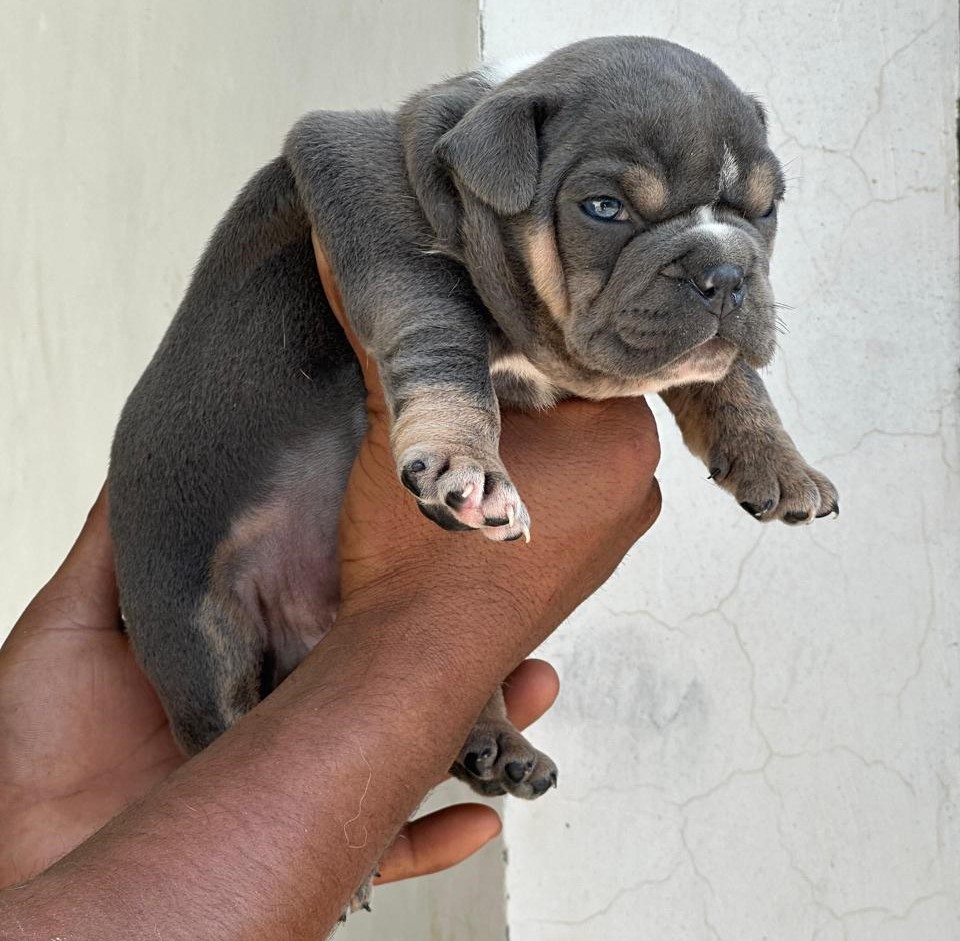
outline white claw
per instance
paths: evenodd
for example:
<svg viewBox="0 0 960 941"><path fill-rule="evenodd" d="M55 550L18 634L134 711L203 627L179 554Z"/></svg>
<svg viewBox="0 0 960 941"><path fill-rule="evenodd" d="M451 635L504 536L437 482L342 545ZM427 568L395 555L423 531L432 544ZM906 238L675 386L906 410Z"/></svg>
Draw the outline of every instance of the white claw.
<svg viewBox="0 0 960 941"><path fill-rule="evenodd" d="M474 492L475 488L475 484L471 482L465 486L461 492L461 497L465 500Z"/></svg>
<svg viewBox="0 0 960 941"><path fill-rule="evenodd" d="M529 544L531 540L530 530L528 526L524 526L522 531L525 539L525 543Z"/></svg>

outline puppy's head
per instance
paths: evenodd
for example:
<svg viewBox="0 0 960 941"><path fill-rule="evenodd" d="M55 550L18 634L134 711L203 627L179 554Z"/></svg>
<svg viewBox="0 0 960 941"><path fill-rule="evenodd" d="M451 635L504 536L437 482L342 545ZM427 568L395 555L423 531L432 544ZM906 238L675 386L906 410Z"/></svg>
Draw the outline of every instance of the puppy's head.
<svg viewBox="0 0 960 941"><path fill-rule="evenodd" d="M673 43L634 36L587 40L556 52L536 65L487 90L434 142L433 153L450 180L427 198L426 213L440 204L457 226L456 245L484 300L515 346L535 362L588 376L598 374L661 388L677 383L721 378L738 354L757 367L769 361L775 346L775 317L768 273L783 185L781 168L767 146L764 116L757 102L743 93L710 61Z"/></svg>

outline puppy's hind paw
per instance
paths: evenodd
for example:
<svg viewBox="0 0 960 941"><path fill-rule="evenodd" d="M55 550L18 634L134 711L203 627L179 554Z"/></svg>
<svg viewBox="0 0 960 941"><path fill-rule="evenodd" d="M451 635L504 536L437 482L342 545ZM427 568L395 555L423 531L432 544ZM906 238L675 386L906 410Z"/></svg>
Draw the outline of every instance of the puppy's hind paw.
<svg viewBox="0 0 960 941"><path fill-rule="evenodd" d="M556 765L549 757L535 748L507 721L497 722L481 722L474 727L450 773L469 784L478 793L487 797L508 794L530 800L535 799L557 785L558 774Z"/></svg>
<svg viewBox="0 0 960 941"><path fill-rule="evenodd" d="M371 902L373 891L373 880L378 874L375 870L355 892L344 911L341 915L339 921L344 923L349 915L361 910L371 912Z"/></svg>

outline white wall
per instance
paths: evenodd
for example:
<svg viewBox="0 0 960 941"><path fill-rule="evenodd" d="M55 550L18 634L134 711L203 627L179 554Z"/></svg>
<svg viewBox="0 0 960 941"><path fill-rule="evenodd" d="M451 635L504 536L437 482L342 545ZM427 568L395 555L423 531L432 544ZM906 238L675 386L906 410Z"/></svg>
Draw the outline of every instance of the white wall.
<svg viewBox="0 0 960 941"><path fill-rule="evenodd" d="M560 764L560 788L533 806L507 805L510 941L707 941L943 941L960 937L960 842L955 805L959 795L960 455L958 440L957 182L956 178L957 6L950 0L903 4L890 0L742 0L738 3L670 0L485 0L485 58L502 58L548 49L591 34L638 33L666 36L705 53L767 102L773 116L772 138L792 180L782 219L774 278L790 330L768 379L787 425L806 454L840 486L842 516L799 531L758 525L708 482L664 417L663 516L607 589L581 610L546 647L565 680L561 700L534 737Z"/></svg>

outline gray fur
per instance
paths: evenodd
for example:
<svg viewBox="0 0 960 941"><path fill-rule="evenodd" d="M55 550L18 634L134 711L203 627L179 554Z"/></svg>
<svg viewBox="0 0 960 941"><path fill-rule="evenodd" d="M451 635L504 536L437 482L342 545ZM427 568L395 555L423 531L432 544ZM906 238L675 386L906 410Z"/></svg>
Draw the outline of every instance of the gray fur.
<svg viewBox="0 0 960 941"><path fill-rule="evenodd" d="M595 398L663 391L691 445L725 486L759 518L798 522L836 508L836 491L795 452L755 371L773 355L775 322L768 272L777 216L763 213L783 195L779 166L767 146L762 111L706 59L665 41L621 36L576 43L496 86L480 71L426 89L395 114L316 112L293 127L282 156L251 179L213 235L175 319L124 409L114 443L108 487L122 606L134 649L163 699L179 741L189 751L200 750L287 674L330 625L337 604L336 525L347 473L365 429L361 376L320 286L310 242L310 225L317 229L358 337L379 365L389 409L399 476L427 516L449 529L479 529L495 540L529 535L531 520L498 455L500 402L540 407L570 394ZM537 781L548 780L552 764L509 729L495 701L460 757L495 731L514 761L528 759ZM745 296L739 301L705 302L702 273L722 263L743 268ZM600 194L615 196L630 206L629 220L609 224L586 217L580 203ZM535 797L543 788L507 784L494 757L477 775L458 768L481 792L502 789ZM651 208L644 219L630 200L642 197Z"/></svg>

